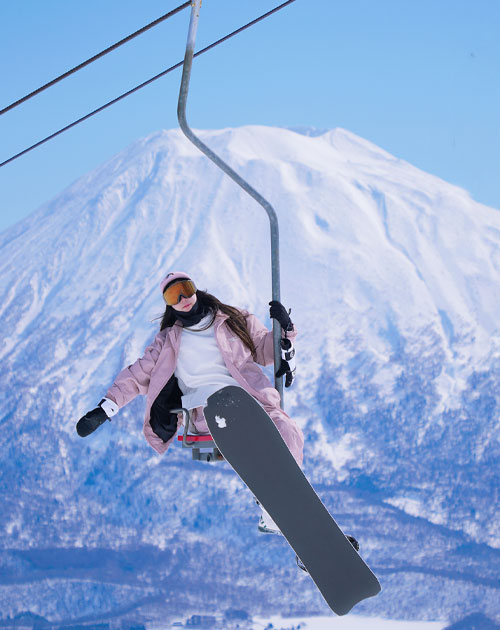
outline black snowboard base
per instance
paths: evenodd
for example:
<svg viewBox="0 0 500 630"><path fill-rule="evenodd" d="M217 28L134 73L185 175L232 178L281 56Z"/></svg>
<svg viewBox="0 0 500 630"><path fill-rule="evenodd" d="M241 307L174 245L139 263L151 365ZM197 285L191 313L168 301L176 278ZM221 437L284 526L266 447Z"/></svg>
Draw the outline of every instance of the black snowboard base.
<svg viewBox="0 0 500 630"><path fill-rule="evenodd" d="M317 495L293 457L273 422L260 405L241 387L227 386L210 396L204 411L208 426L214 441L224 457L273 519L315 583L331 609L338 615L344 615L363 599L374 596L381 590L378 580L346 537Z"/></svg>
<svg viewBox="0 0 500 630"><path fill-rule="evenodd" d="M358 552L359 552L359 544L357 540L354 537L346 535L346 537L352 545L354 549ZM303 571L307 573L308 573L307 569L298 556L296 554L296 563L299 568Z"/></svg>

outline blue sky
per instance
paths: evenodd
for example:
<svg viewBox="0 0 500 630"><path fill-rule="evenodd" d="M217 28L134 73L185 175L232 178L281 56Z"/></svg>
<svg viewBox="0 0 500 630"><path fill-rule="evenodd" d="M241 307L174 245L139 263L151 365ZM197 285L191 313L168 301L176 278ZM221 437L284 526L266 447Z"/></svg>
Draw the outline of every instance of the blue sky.
<svg viewBox="0 0 500 630"><path fill-rule="evenodd" d="M251 124L286 126L343 127L372 141L393 154L468 190L474 199L500 209L500 79L500 2L496 0L348 0L297 0L278 13L194 61L187 117L194 128L218 128ZM180 0L88 0L81 2L62 0L20 0L0 3L0 108L1 108L180 4ZM162 128L177 128L176 109L181 70L176 71L0 170L0 231L24 217L76 179L96 167L135 140ZM48 91L0 117L0 162L183 58L190 10L185 10ZM275 6L281 0L203 0L197 39L197 50Z"/></svg>

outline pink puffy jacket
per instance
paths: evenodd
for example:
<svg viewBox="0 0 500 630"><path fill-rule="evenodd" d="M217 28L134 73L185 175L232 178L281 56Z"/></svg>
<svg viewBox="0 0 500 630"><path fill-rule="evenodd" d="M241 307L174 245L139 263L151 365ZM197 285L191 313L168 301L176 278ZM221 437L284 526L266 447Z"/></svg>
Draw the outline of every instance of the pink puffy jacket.
<svg viewBox="0 0 500 630"><path fill-rule="evenodd" d="M247 327L256 349L256 363L245 343L224 323L228 316L219 311L214 322L216 340L228 370L235 380L262 405L274 422L299 465L302 463L304 438L301 430L296 424L280 407L280 397L277 391L257 364L266 365L273 363L273 334L255 316L242 311L247 318ZM159 454L164 453L174 438L165 443L153 431L149 422L151 408L156 398L175 371L183 330L182 325L176 324L159 332L152 343L146 348L143 357L121 371L105 396L114 401L119 407L123 407L139 394L146 395L146 410L143 431L147 441ZM202 410L198 409L193 419L197 430L202 433L209 433ZM295 329L286 335L293 340L297 334Z"/></svg>

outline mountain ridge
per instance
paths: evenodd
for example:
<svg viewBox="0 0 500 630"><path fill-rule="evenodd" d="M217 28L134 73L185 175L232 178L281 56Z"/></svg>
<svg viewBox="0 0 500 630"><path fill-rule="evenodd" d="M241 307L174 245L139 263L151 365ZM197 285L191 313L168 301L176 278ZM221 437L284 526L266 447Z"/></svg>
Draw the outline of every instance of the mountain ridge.
<svg viewBox="0 0 500 630"><path fill-rule="evenodd" d="M205 141L264 194L275 207L281 223L282 298L298 328L298 381L285 395L286 406L307 435L305 469L339 523L362 538L362 552L384 577L384 592L362 610L416 618L465 613L473 603L488 616L499 615L494 582L500 536L494 498L499 486L500 340L495 314L500 306L494 287L500 266L500 214L473 201L466 192L420 170L342 129L311 137L281 128L250 127L199 132ZM291 593L282 606L325 610L309 582L299 581L281 542L258 539L251 498L226 467L207 469L174 447L161 459L144 442L141 431L144 400L136 399L89 439L80 440L73 429L77 418L98 402L119 370L139 357L158 329L163 306L158 283L169 269L186 269L199 285L226 301L249 309L266 322L270 288L269 224L264 212L174 129L143 138L73 184L22 222L0 233L0 321L5 334L2 345L2 479L0 490L5 507L0 534L6 567L13 562L30 585L34 567L8 555L13 549L150 546L168 550L183 560L166 567L154 586L143 572L136 595L167 593L177 579L180 591L203 580L200 553L219 569L221 590L207 586L207 595L221 607L247 587L262 595L262 567L276 575L265 604L275 611L283 591ZM43 603L50 581L42 580L32 613L64 618L72 611L64 593L49 606ZM94 597L83 573L74 586L88 606L106 611L104 591ZM0 588L5 613L24 610L12 583ZM114 589L108 600L120 607L129 595ZM434 602L435 589L442 589L442 600ZM419 603L410 603L416 588ZM232 554L233 569L224 557Z"/></svg>

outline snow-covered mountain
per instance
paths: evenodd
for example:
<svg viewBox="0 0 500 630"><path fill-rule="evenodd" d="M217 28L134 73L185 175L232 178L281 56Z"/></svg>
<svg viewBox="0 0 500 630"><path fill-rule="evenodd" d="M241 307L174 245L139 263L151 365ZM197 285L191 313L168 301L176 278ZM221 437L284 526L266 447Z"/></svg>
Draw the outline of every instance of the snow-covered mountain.
<svg viewBox="0 0 500 630"><path fill-rule="evenodd" d="M251 615L327 613L328 609L307 576L299 575L291 553L279 538L259 536L256 529L257 512L250 495L226 464L193 463L179 447L159 458L142 439L143 400L137 399L91 437L81 440L73 429L77 418L97 404L118 371L137 358L158 329L163 306L158 283L169 269L186 269L200 286L228 302L248 308L266 322L270 288L269 224L265 212L191 145L176 129L146 137L75 183L23 221L0 234L1 422L0 604L4 621L24 612L37 624L120 620L131 623L181 618L184 612L246 609ZM358 612L404 618L457 620L473 613L499 617L500 526L498 521L500 384L499 278L500 262L500 212L474 202L466 192L420 170L341 128L318 134L274 128L244 127L200 133L206 142L254 185L274 205L280 221L282 298L297 325L298 379L286 396L287 411L299 421L307 437L305 471L342 527L361 540L362 552L382 580L383 594L357 607Z"/></svg>

